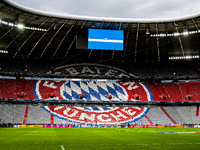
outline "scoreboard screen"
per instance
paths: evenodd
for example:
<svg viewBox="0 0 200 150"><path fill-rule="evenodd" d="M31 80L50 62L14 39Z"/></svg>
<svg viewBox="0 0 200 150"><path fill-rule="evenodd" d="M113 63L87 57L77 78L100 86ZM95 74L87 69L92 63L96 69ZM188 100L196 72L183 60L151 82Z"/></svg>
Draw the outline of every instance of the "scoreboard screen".
<svg viewBox="0 0 200 150"><path fill-rule="evenodd" d="M118 50L123 51L123 43L124 35L123 31L119 30L112 30L94 29L88 29L88 49L105 50Z"/></svg>

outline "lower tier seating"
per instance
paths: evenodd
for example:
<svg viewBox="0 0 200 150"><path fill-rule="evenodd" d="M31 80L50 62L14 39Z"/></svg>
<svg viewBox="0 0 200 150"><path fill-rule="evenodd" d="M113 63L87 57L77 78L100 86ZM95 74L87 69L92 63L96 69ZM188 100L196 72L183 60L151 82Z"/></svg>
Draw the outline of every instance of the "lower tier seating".
<svg viewBox="0 0 200 150"><path fill-rule="evenodd" d="M119 123L122 124L126 123L137 124L150 124L147 118L154 124L174 124L172 120L178 124L200 124L200 117L196 115L197 110L197 106L167 106L159 107L161 106L143 107L100 107L92 106L94 107L62 106L38 106L30 105L28 107L28 111L26 115L26 120L25 124L69 124L84 123L89 124L87 123L100 124L115 124ZM25 116L26 109L26 105L22 105L16 104L17 105L5 104L0 104L0 122L10 123L17 124L22 124ZM166 112L165 114L162 110L162 107ZM53 116L53 120L51 120L51 116Z"/></svg>

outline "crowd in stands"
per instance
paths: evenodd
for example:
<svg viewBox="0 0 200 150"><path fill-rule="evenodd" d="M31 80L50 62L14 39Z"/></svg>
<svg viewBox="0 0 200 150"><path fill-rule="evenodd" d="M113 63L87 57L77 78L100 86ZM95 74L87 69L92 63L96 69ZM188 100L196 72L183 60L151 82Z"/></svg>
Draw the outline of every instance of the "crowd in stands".
<svg viewBox="0 0 200 150"><path fill-rule="evenodd" d="M0 128L2 128L13 127L13 124L9 123L0 123Z"/></svg>

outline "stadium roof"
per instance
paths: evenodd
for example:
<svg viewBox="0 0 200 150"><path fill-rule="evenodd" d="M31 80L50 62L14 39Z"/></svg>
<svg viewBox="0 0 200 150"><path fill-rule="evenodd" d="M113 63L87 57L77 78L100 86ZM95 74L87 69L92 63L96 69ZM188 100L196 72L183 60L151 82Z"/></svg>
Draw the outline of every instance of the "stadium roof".
<svg viewBox="0 0 200 150"><path fill-rule="evenodd" d="M152 62L167 61L172 58L182 59L186 58L199 58L199 54L200 44L199 40L200 34L200 13L198 14L176 18L164 19L146 19L112 18L92 17L84 16L68 15L48 13L24 7L9 0L0 0L0 48L3 57L10 57L39 58L62 59L80 59L84 60L91 59L98 61L103 59L133 61L138 62ZM124 30L124 51L111 51L76 49L76 44L77 30L82 29L86 29L90 28L99 29Z"/></svg>

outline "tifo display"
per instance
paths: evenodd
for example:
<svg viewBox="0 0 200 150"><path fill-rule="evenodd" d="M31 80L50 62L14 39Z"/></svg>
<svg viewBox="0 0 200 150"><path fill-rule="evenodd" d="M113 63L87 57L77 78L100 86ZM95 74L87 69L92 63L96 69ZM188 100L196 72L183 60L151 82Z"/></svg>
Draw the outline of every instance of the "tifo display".
<svg viewBox="0 0 200 150"><path fill-rule="evenodd" d="M67 100L74 101L78 100L95 101L116 101L120 102L127 101L177 101L200 101L200 95L198 91L200 90L200 82L186 82L177 84L175 83L146 83L126 82L92 81L64 81L60 80L56 81L52 80L24 80L4 79L0 79L0 84L3 86L0 86L0 98L5 99L24 99L55 100Z"/></svg>

